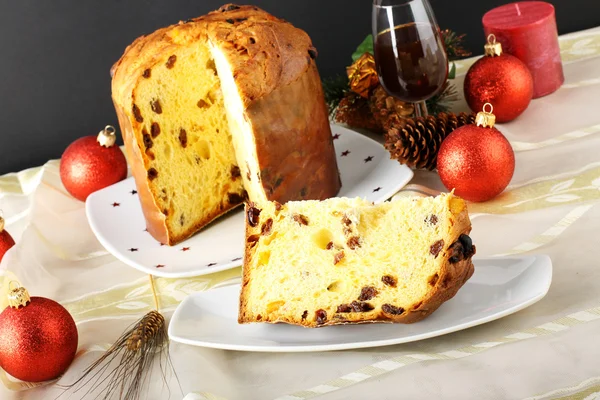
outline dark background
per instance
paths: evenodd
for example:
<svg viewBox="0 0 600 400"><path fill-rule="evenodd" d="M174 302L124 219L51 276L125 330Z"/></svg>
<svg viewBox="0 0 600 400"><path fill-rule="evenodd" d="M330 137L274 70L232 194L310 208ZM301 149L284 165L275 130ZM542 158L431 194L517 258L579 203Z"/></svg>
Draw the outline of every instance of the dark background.
<svg viewBox="0 0 600 400"><path fill-rule="evenodd" d="M107 124L118 125L110 97L110 67L135 38L163 26L203 14L222 5L224 0L0 0L0 174L40 165L52 158L59 158L68 144L79 137L96 133ZM251 0L253 4L289 21L308 32L319 51L318 64L323 77L344 73L352 52L370 31L371 0ZM483 37L481 18L488 9L511 1L493 0L430 0L441 28L467 34L467 47L476 54L482 53ZM560 34L600 26L600 0L554 0Z"/></svg>

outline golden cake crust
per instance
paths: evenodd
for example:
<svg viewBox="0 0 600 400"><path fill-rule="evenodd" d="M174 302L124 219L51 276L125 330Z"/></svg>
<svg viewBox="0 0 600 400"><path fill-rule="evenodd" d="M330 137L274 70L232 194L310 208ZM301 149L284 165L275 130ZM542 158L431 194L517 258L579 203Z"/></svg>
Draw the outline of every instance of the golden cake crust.
<svg viewBox="0 0 600 400"><path fill-rule="evenodd" d="M112 96L139 196L149 232L158 241L172 245L190 236L203 226L236 206L227 203L226 198L213 217L194 226L184 235L174 239L167 228L166 217L157 204L148 179L149 158L140 148L143 139L141 134L142 124L135 119L135 91L144 73L165 60L176 51L198 41L210 41L221 50L229 62L244 106L249 113L254 113L256 126L265 127L268 121L261 117L260 101L268 101L268 96L279 89L287 87L307 75L320 85L308 89L301 101L308 117L299 128L301 135L296 134L294 143L308 160L315 174L306 174L304 185L278 181L276 175L271 182L268 176L259 176L269 199L282 201L305 198L324 199L335 195L341 186L331 139L328 118L314 58L317 54L308 34L256 7L228 4L206 15L163 28L135 40L111 69L112 83ZM270 143L267 150L259 148L259 163L263 171L275 171L278 165L265 165L266 162L279 162L276 157L282 150ZM268 139L290 134L290 125L282 128L272 125L271 131L261 137ZM300 158L287 167L301 171L307 162ZM309 104L305 101L308 97L313 101Z"/></svg>
<svg viewBox="0 0 600 400"><path fill-rule="evenodd" d="M278 87L284 86L299 78L311 65L311 57L315 58L317 53L309 37L305 32L282 20L254 6L240 6L228 4L206 15L163 28L152 33L138 38L127 47L122 57L111 67L113 99L121 105L126 105L131 98L133 91L144 70L169 56L176 47L185 46L196 41L209 39L215 43L226 53L233 66L233 70L240 93L246 106L270 93ZM249 57L238 57L245 53Z"/></svg>
<svg viewBox="0 0 600 400"><path fill-rule="evenodd" d="M209 39L224 52L230 63L244 104L246 108L256 100L263 98L279 87L285 86L296 80L313 64L312 60L317 54L308 35L303 31L255 7L227 5L207 15L208 31Z"/></svg>

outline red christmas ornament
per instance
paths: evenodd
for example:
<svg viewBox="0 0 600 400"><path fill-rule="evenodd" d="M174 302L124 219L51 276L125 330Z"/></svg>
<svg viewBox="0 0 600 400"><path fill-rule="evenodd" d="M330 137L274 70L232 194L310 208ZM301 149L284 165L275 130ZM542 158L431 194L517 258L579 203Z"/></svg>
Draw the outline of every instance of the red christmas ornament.
<svg viewBox="0 0 600 400"><path fill-rule="evenodd" d="M494 105L496 121L500 123L510 121L518 117L528 106L533 96L533 78L527 66L517 58L511 55L502 53L501 43L497 43L494 34L489 34L488 42L485 46L485 55L471 66L465 78L464 85L465 98L470 108L475 111L481 110L486 102Z"/></svg>
<svg viewBox="0 0 600 400"><path fill-rule="evenodd" d="M92 193L125 179L127 175L127 163L125 157L120 149L114 146L116 139L115 130L112 126L108 126L96 136L88 136L78 139L68 146L62 156L60 166L60 174L62 182L69 193L83 202Z"/></svg>
<svg viewBox="0 0 600 400"><path fill-rule="evenodd" d="M0 215L0 262L5 254L11 247L15 245L15 242L11 235L4 229L5 222L3 217Z"/></svg>
<svg viewBox="0 0 600 400"><path fill-rule="evenodd" d="M495 197L505 189L513 176L515 165L514 152L509 142L500 131L493 127L495 118L493 114L491 105L485 104L484 111L477 114L476 125L465 125L455 130L443 141L438 153L437 162L438 173L443 183L448 190L455 189L455 194L469 201L480 202L489 200ZM490 106L490 112L485 112L485 105Z"/></svg>
<svg viewBox="0 0 600 400"><path fill-rule="evenodd" d="M0 366L8 373L14 377L27 382L40 382L57 378L68 368L75 356L78 343L78 332L73 318L65 308L55 301L41 297L30 297L26 289L19 286L9 293L9 306L0 315Z"/></svg>

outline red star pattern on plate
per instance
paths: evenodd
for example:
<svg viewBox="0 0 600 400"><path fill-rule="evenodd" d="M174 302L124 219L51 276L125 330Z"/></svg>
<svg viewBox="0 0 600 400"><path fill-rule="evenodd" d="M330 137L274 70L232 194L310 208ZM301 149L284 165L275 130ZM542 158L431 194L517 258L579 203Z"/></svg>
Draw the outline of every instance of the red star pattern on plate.
<svg viewBox="0 0 600 400"><path fill-rule="evenodd" d="M109 190L96 196L94 214L89 217L96 221L105 221L95 225L101 238L106 239L121 259L132 265L145 268L147 273L164 276L174 276L214 273L213 269L219 270L238 267L244 263L244 254L236 243L228 243L227 229L221 232L226 240L220 243L228 247L220 255L210 249L200 248L203 238L217 233L205 231L187 241L174 244L160 241L153 237L141 211L139 200L131 197L140 197L141 193L137 188L133 179L127 179L114 186L114 190ZM356 176L345 177L346 190L356 188L357 194L371 201L379 201L382 195L389 194L391 190L395 190L395 183L388 180L395 178L385 171L389 157L384 157L387 152L380 144L376 146L371 142L360 142L361 136L334 126L330 135L335 148L335 156L342 162L340 174L357 171ZM297 190L306 200L310 195L309 189L301 186ZM113 218L106 218L106 212L110 211L110 207L114 209ZM127 247L127 244L142 246L137 248ZM253 171L252 177L255 182L257 171ZM244 215L240 212L242 224ZM364 165L360 166L360 159Z"/></svg>

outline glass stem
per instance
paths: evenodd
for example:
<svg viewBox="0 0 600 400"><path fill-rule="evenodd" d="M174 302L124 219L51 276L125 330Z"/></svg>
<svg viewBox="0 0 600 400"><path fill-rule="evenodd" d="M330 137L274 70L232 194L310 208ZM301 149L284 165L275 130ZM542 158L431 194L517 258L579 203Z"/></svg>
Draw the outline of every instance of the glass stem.
<svg viewBox="0 0 600 400"><path fill-rule="evenodd" d="M428 113L426 103L425 101L422 101L414 103L415 116L418 117L427 117Z"/></svg>

